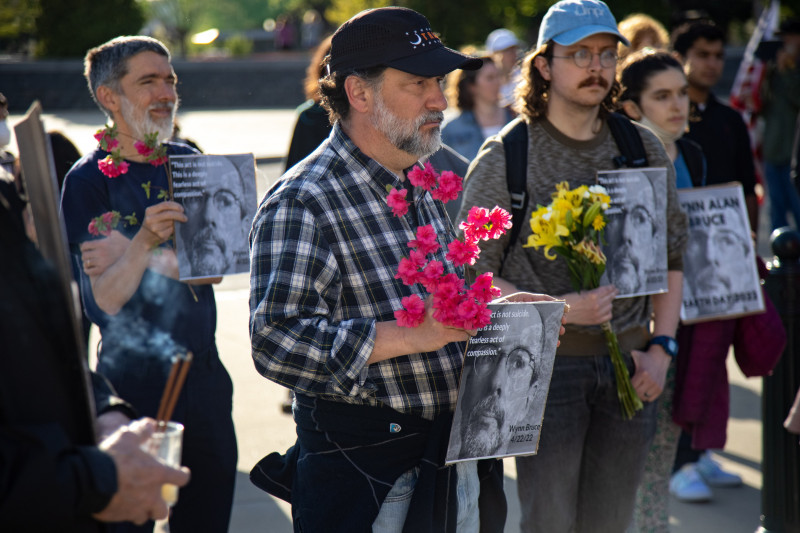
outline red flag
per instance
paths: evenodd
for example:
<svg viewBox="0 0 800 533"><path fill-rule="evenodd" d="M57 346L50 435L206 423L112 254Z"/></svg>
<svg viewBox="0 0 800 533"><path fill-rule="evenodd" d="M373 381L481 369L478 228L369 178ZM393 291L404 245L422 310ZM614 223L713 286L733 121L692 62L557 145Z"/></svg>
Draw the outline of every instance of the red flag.
<svg viewBox="0 0 800 533"><path fill-rule="evenodd" d="M779 0L772 0L769 8L763 11L759 19L758 24L748 43L737 73L731 90L730 101L731 106L741 112L749 124L748 115L755 115L760 111L761 107L759 92L764 73L764 63L754 54L762 41L772 40L777 29L780 4Z"/></svg>
<svg viewBox="0 0 800 533"><path fill-rule="evenodd" d="M733 84L730 96L730 103L733 108L740 112L748 128L758 181L763 183L763 173L761 167L761 147L757 132L757 120L762 104L760 96L760 90L765 72L765 65L755 54L761 42L773 39L778 26L780 0L772 0L769 7L762 12L757 25L748 43ZM760 202L763 194L759 194Z"/></svg>

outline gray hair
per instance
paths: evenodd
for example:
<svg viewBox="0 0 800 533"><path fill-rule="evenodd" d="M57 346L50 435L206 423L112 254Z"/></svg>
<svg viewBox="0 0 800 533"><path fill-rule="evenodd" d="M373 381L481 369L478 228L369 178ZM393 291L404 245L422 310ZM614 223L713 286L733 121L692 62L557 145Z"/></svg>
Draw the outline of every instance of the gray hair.
<svg viewBox="0 0 800 533"><path fill-rule="evenodd" d="M349 118L350 104L345 88L345 81L350 76L355 76L362 79L371 89L376 91L380 90L386 66L379 66L361 70L348 70L341 72L332 72L319 80L320 105L328 112L330 124L334 124L337 121L345 121ZM331 57L329 53L323 60L323 67L328 68Z"/></svg>
<svg viewBox="0 0 800 533"><path fill-rule="evenodd" d="M84 61L84 75L87 81L92 97L103 112L110 116L110 111L102 106L97 98L97 90L104 85L119 93L120 88L120 81L128 72L128 59L142 52L151 51L163 56L170 60L171 56L166 46L159 40L146 36L120 36L87 51Z"/></svg>

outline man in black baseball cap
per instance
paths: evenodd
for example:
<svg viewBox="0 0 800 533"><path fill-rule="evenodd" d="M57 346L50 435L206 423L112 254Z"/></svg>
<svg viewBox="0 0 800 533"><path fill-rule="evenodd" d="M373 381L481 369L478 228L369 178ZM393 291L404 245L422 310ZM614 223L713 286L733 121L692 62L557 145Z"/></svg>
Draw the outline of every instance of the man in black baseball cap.
<svg viewBox="0 0 800 533"><path fill-rule="evenodd" d="M476 531L482 518L492 523L490 530L502 532L505 519L501 467L497 460L489 464L497 504L494 517L478 513L478 493L485 502L492 493L480 483L475 461L443 467L462 363L462 344L474 332L445 326L434 318L430 305L420 326L408 330L393 318L405 297L426 295L419 285L406 286L395 275L419 226L432 226L440 244L432 259L441 263L445 274L463 275L463 270L446 260L447 246L456 236L442 205L426 191L409 186L405 172L440 147L440 127L447 104L441 88L444 75L457 68L480 68L481 61L446 48L423 16L410 9L391 7L363 11L342 25L334 35L319 93L334 125L330 136L312 154L289 170L262 202L251 230L251 345L256 367L262 375L293 390L298 440L285 456L274 453L264 458L251 473L254 484L291 503L295 531L370 532L408 531L423 532ZM391 189L405 193L409 212L395 217L386 197Z"/></svg>
<svg viewBox="0 0 800 533"><path fill-rule="evenodd" d="M447 103L441 89L442 78L454 69L479 69L483 60L462 54L444 46L425 17L410 9L399 7L388 7L362 11L341 26L333 35L330 54L326 59L328 74L320 83L322 104L328 111L332 122L340 121L344 131L357 146L403 180L403 170L438 150L441 145L440 126Z"/></svg>
<svg viewBox="0 0 800 533"><path fill-rule="evenodd" d="M412 74L428 77L442 76L456 69L474 70L480 68L482 61L447 48L433 32L427 19L413 10L400 7L389 7L362 11L341 26L332 37L330 72L346 72L380 66L390 67Z"/></svg>

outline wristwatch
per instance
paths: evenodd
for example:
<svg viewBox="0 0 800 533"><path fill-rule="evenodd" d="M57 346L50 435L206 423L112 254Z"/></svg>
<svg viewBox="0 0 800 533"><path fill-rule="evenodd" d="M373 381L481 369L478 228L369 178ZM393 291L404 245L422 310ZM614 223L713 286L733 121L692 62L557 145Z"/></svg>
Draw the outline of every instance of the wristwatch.
<svg viewBox="0 0 800 533"><path fill-rule="evenodd" d="M667 336L656 336L651 339L648 344L648 348L654 344L660 345L668 355L670 355L673 359L677 356L678 350L678 344L675 338Z"/></svg>

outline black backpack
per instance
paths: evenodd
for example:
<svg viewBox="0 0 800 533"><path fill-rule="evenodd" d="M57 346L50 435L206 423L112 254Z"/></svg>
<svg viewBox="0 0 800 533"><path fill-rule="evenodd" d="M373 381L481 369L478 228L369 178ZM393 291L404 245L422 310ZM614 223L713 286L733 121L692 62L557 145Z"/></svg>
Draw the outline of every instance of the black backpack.
<svg viewBox="0 0 800 533"><path fill-rule="evenodd" d="M527 171L528 137L527 123L520 117L505 126L500 133L503 142L505 154L507 184L511 200L512 227L509 233L510 237L501 262L500 273L513 244L517 241L523 225L520 222L525 215L529 201L527 190ZM639 168L649 166L643 142L636 128L627 117L617 113L611 113L608 118L608 124L612 135L622 155L614 157L613 161L616 168L628 167Z"/></svg>

